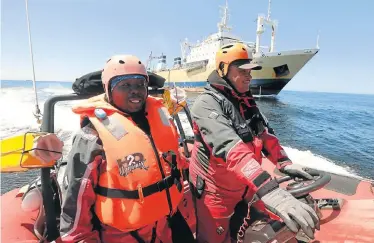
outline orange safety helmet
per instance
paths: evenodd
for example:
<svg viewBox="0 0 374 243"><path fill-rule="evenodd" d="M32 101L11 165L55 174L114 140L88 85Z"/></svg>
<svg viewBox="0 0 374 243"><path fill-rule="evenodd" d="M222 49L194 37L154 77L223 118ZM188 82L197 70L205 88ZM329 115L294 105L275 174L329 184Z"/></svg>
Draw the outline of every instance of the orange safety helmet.
<svg viewBox="0 0 374 243"><path fill-rule="evenodd" d="M222 46L216 53L216 59L215 57L216 65L216 69L221 77L226 77L229 67L233 62L237 63L239 68L246 69L257 70L261 70L262 68L260 65L251 63L252 59L253 59L252 54L248 52L246 45L239 43L232 43Z"/></svg>
<svg viewBox="0 0 374 243"><path fill-rule="evenodd" d="M102 74L102 82L104 86L105 92L109 100L110 85L110 81L115 77L125 75L143 75L149 83L149 79L148 74L144 65L136 56L128 55L115 55L108 60L104 67Z"/></svg>

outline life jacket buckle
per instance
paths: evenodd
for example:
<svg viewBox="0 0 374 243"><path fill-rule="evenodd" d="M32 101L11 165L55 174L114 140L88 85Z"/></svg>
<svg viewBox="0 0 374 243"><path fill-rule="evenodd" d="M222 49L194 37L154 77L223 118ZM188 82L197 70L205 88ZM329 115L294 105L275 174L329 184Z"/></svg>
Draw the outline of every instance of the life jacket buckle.
<svg viewBox="0 0 374 243"><path fill-rule="evenodd" d="M138 187L139 200L142 205L144 202L144 197L143 190L141 184L138 184L137 189Z"/></svg>

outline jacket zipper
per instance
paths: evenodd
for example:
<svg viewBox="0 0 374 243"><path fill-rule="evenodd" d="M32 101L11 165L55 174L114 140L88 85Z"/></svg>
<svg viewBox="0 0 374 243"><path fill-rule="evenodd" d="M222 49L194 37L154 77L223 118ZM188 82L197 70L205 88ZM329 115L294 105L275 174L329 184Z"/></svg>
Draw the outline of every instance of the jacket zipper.
<svg viewBox="0 0 374 243"><path fill-rule="evenodd" d="M155 154L158 162L159 169L161 173L163 179L165 179L165 174L162 168L161 160L160 160L158 152L154 143L154 141L152 136L150 133L149 135L147 134L150 140ZM170 214L173 210L172 203L169 189L170 188L166 187L166 191L168 203L169 204Z"/></svg>

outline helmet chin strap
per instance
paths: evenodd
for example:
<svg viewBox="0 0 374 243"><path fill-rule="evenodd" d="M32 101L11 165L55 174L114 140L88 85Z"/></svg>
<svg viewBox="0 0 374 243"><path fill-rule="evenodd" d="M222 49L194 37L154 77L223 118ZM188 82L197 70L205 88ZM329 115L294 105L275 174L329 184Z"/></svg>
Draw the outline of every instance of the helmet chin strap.
<svg viewBox="0 0 374 243"><path fill-rule="evenodd" d="M229 65L227 69L227 73L225 75L224 72L224 68L225 70L224 66L226 65L228 64L226 64L222 62L221 62L219 66L219 69L217 70L222 79L225 80L226 84L227 83L238 95L239 93L233 84L228 78L228 76L230 65Z"/></svg>
<svg viewBox="0 0 374 243"><path fill-rule="evenodd" d="M224 77L221 78L226 81L226 82L234 91L234 92L238 94L238 95L241 94L235 87L233 83L228 78L226 74ZM238 78L237 76L236 78Z"/></svg>

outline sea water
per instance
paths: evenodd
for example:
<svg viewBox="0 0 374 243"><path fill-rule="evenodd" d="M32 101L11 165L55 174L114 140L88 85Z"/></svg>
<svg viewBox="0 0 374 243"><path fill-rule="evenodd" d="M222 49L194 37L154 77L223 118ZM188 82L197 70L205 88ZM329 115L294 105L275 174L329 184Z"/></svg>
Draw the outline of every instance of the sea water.
<svg viewBox="0 0 374 243"><path fill-rule="evenodd" d="M314 168L349 176L374 179L374 95L343 94L310 92L282 91L276 98L261 98L255 99L262 112L266 116L284 148L293 162ZM1 139L31 130L37 131L39 127L33 114L35 107L35 97L31 81L14 81L2 80L0 102L1 122L0 135ZM71 105L82 101L59 102L56 106L55 119L56 134L65 142L64 153L65 158L70 148L72 135L79 129L79 117L71 112ZM52 96L72 93L71 82L50 82L37 82L39 106L42 111L45 100ZM1 174L1 194L6 192L29 182L39 175L39 170L29 171L30 172ZM186 115L181 115L183 126L188 129L187 134L192 135ZM188 103L190 107L198 94L189 93Z"/></svg>

